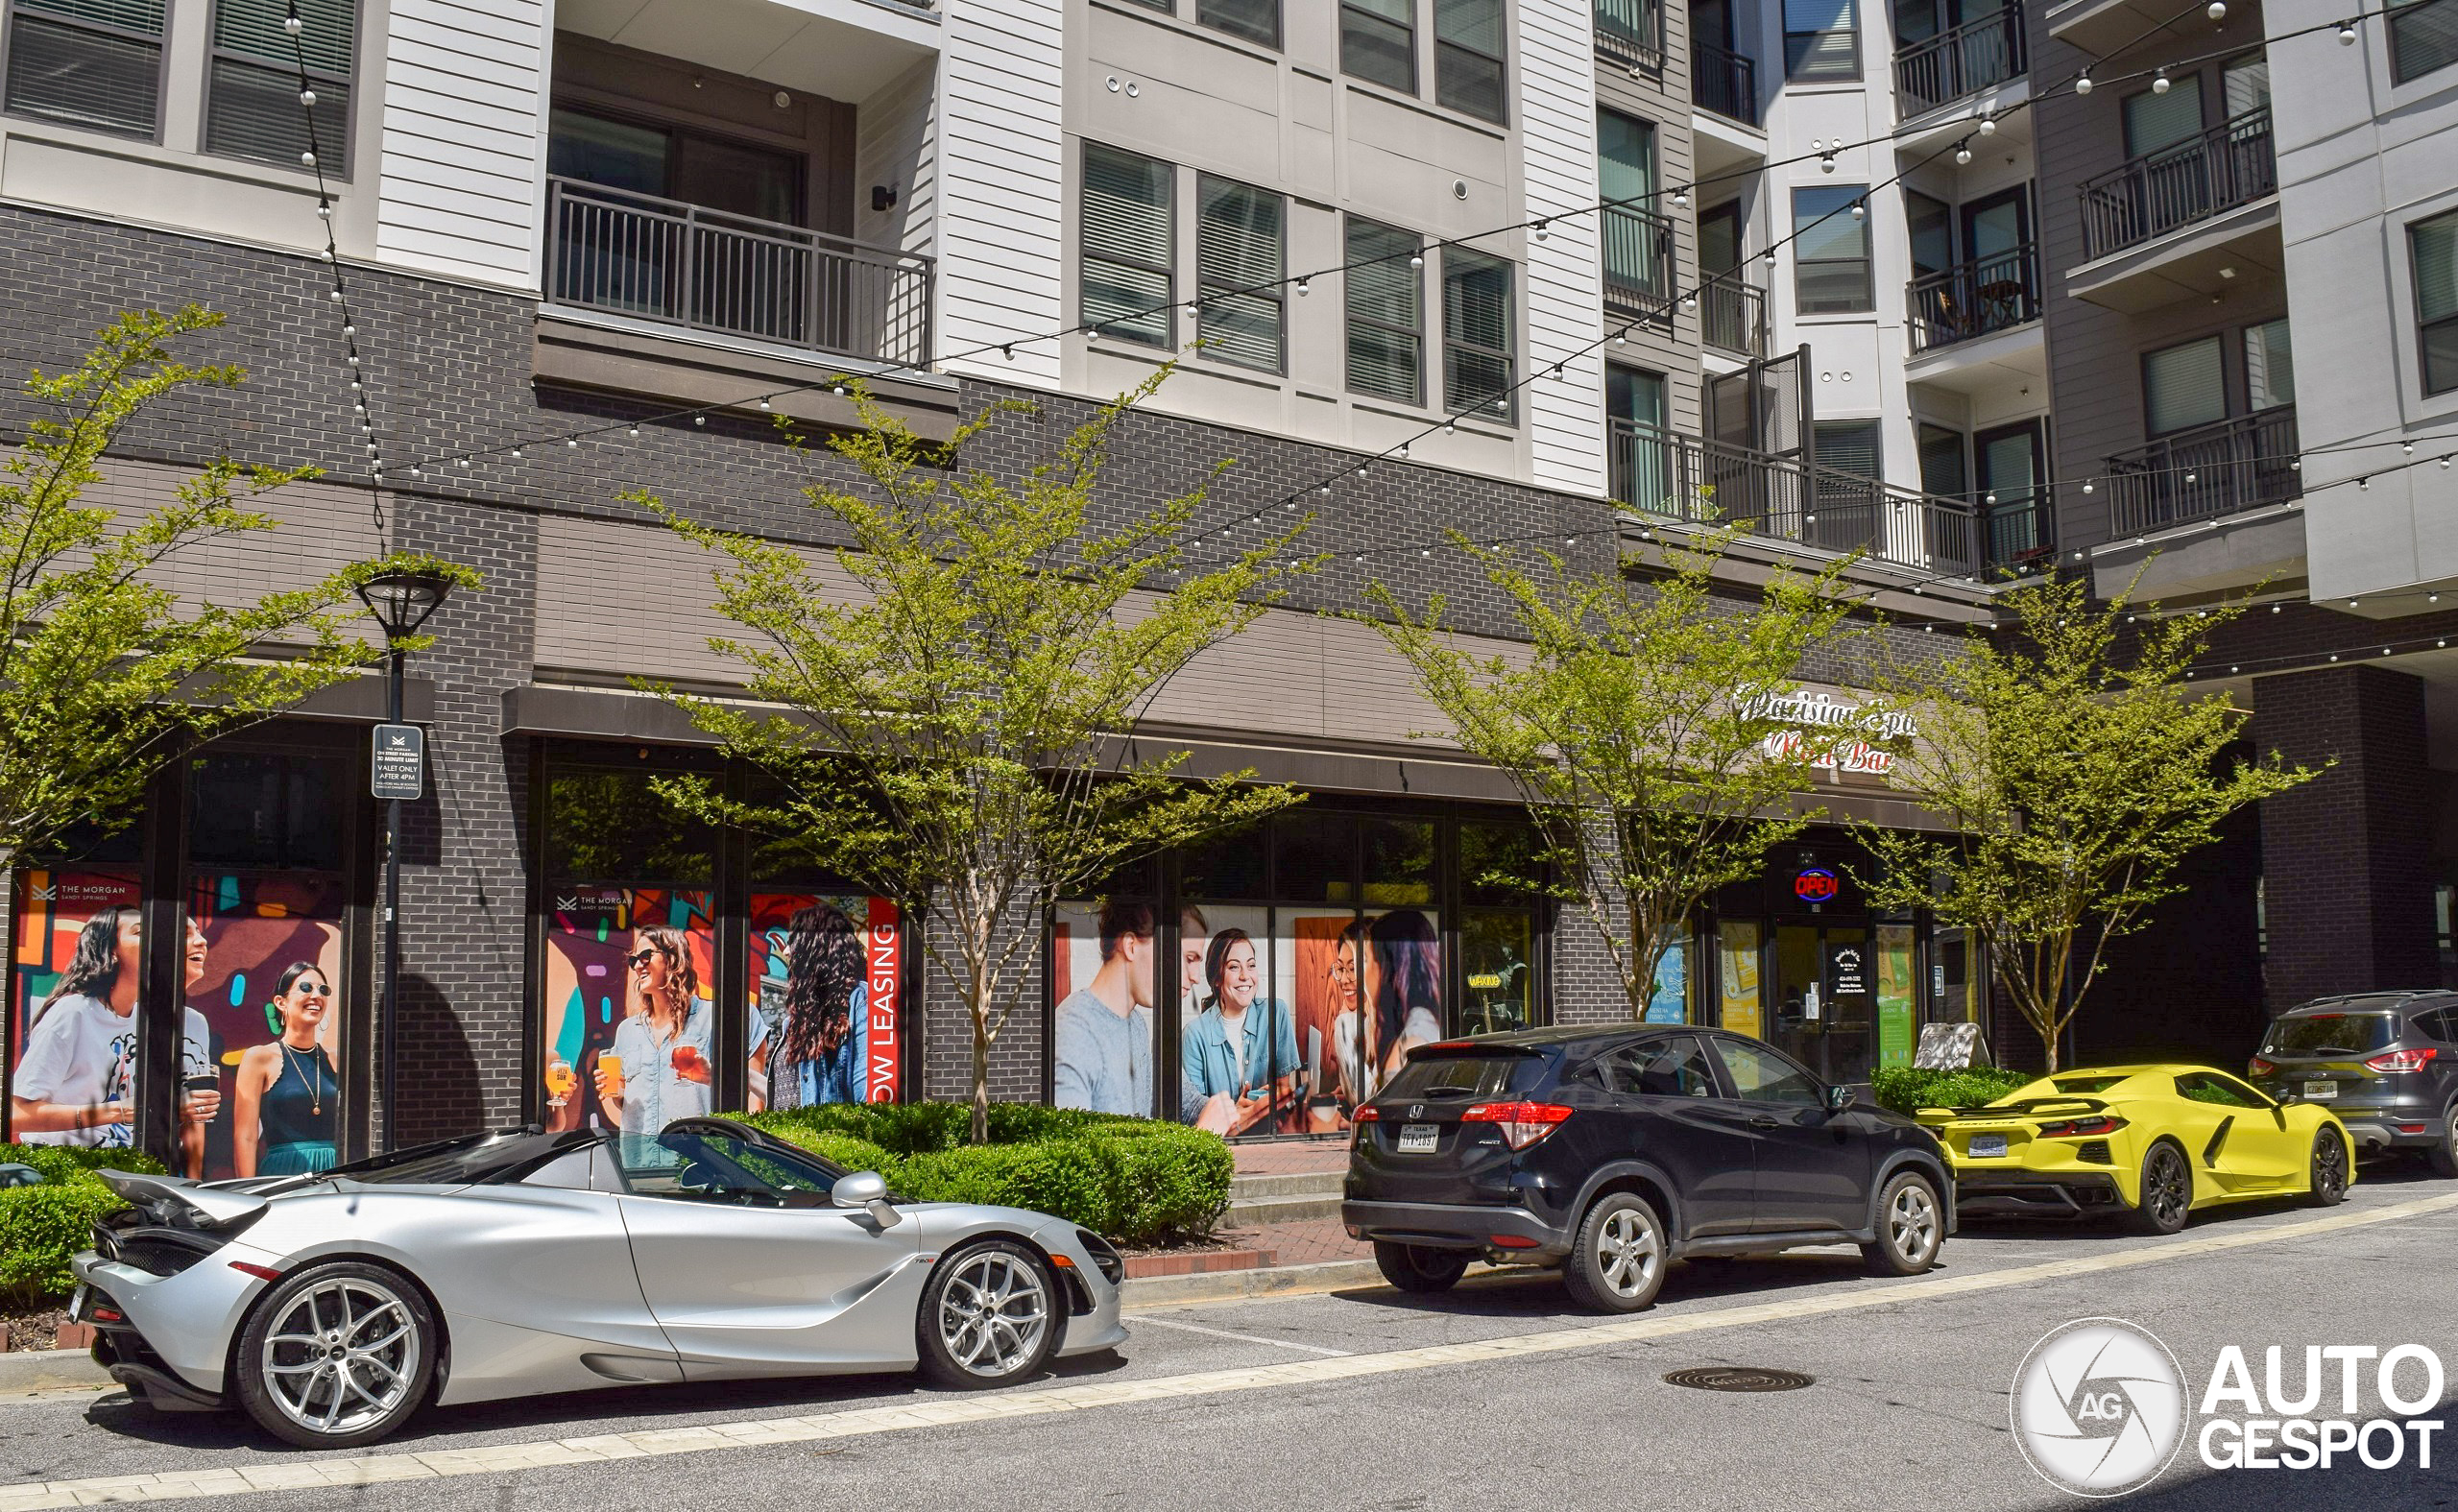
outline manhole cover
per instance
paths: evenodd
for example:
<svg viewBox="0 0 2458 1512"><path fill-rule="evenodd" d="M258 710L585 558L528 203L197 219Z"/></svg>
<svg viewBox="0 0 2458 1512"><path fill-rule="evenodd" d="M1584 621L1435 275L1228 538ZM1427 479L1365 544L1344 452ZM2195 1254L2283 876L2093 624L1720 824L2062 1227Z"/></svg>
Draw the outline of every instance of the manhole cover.
<svg viewBox="0 0 2458 1512"><path fill-rule="evenodd" d="M1668 1384L1699 1389L1728 1392L1773 1392L1799 1389L1814 1384L1814 1378L1797 1372L1759 1367L1735 1366L1687 1369L1670 1373L1662 1378Z"/></svg>

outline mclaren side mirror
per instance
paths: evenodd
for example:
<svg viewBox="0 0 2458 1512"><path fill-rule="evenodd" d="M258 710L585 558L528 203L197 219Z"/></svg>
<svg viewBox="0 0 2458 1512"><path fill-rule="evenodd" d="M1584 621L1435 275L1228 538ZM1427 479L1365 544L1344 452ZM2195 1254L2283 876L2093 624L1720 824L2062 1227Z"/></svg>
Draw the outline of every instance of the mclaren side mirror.
<svg viewBox="0 0 2458 1512"><path fill-rule="evenodd" d="M884 1179L877 1173L865 1171L847 1174L836 1182L831 1192L831 1200L837 1208L863 1208L873 1223L881 1229L891 1228L903 1220L901 1215L890 1201Z"/></svg>
<svg viewBox="0 0 2458 1512"><path fill-rule="evenodd" d="M1856 1090L1848 1086L1831 1086L1826 1089L1826 1106L1830 1112L1840 1113L1851 1107L1856 1100Z"/></svg>

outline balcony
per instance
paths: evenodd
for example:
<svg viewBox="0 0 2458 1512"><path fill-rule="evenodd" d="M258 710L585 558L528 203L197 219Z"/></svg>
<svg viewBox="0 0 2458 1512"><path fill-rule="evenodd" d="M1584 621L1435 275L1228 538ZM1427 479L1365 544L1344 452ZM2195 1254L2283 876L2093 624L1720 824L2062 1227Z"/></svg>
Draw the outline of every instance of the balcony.
<svg viewBox="0 0 2458 1512"><path fill-rule="evenodd" d="M1694 37L1691 47L1695 107L1752 128L1762 127L1753 60L1737 53Z"/></svg>
<svg viewBox="0 0 2458 1512"><path fill-rule="evenodd" d="M1601 220L1604 299L1607 308L1624 315L1669 323L1676 282L1675 263L1675 224L1667 217L1632 206L1619 205L1603 210Z"/></svg>
<svg viewBox="0 0 2458 1512"><path fill-rule="evenodd" d="M2015 0L2009 0L2000 11L1913 44L1895 53L1893 67L1900 112L1907 119L2023 76L2026 68L2022 10Z"/></svg>
<svg viewBox="0 0 2458 1512"><path fill-rule="evenodd" d="M1906 296L1912 352L1917 354L2010 329L2039 320L2040 281L2036 245L2027 243L2007 252L1967 261L1911 281Z"/></svg>
<svg viewBox="0 0 2458 1512"><path fill-rule="evenodd" d="M1595 0L1593 12L1596 55L1636 75L1662 72L1667 59L1666 27L1663 0Z"/></svg>
<svg viewBox="0 0 2458 1512"><path fill-rule="evenodd" d="M1701 339L1708 348L1746 358L1762 358L1767 354L1768 335L1767 296L1764 290L1746 283L1739 270L1706 278L1699 292Z"/></svg>
<svg viewBox="0 0 2458 1512"><path fill-rule="evenodd" d="M1681 435L1635 421L1616 420L1608 437L1610 479L1614 499L1644 514L1696 523L1742 523L1754 536L1836 554L1859 550L1874 561L1946 576L1976 576L1983 566L1978 522L1969 505L1744 447Z"/></svg>
<svg viewBox="0 0 2458 1512"><path fill-rule="evenodd" d="M2173 433L2137 449L2109 458L2112 535L2136 535L2301 497L2301 475L2297 468L2299 443L2294 406L2282 405L2253 414Z"/></svg>
<svg viewBox="0 0 2458 1512"><path fill-rule="evenodd" d="M1991 572L2017 575L2053 562L2056 552L2053 519L2046 490L2036 491L2022 498L1983 505L1980 525L1986 565Z"/></svg>
<svg viewBox="0 0 2458 1512"><path fill-rule="evenodd" d="M929 362L932 260L925 256L572 179L549 178L547 298L558 304L824 354L917 369Z"/></svg>
<svg viewBox="0 0 2458 1512"><path fill-rule="evenodd" d="M2246 112L2181 143L2130 161L2115 170L2085 181L2080 188L2086 262L2129 249L2273 195L2277 187L2270 108L2265 106Z"/></svg>

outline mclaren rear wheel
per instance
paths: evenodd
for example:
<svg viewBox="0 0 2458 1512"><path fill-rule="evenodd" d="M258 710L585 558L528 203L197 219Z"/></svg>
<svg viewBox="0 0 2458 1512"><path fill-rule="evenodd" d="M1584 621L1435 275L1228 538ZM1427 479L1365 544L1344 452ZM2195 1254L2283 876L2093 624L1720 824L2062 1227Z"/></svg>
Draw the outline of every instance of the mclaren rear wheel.
<svg viewBox="0 0 2458 1512"><path fill-rule="evenodd" d="M252 1312L234 1356L235 1392L241 1404L261 1427L288 1443L311 1449L345 1449L375 1442L396 1430L424 1402L437 1356L437 1326L422 1293L397 1272L369 1262L332 1261L303 1267L279 1281Z"/></svg>
<svg viewBox="0 0 2458 1512"><path fill-rule="evenodd" d="M2344 1201L2349 1188L2350 1153L2346 1140L2336 1128L2325 1126L2317 1132L2311 1151L2309 1166L2309 1197L2314 1206L2334 1206Z"/></svg>
<svg viewBox="0 0 2458 1512"><path fill-rule="evenodd" d="M2183 1152L2174 1143L2162 1139L2147 1151L2141 1169L2138 1199L2132 1218L2134 1229L2152 1235L2172 1235L2183 1230L2189 1218L2192 1197L2192 1176Z"/></svg>

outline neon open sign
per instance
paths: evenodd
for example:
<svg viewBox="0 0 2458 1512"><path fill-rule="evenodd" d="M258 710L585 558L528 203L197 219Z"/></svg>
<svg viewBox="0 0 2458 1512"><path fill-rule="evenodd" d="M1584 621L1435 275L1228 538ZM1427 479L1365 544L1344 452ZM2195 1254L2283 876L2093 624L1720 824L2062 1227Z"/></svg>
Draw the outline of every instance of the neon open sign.
<svg viewBox="0 0 2458 1512"><path fill-rule="evenodd" d="M1840 893L1840 880L1832 870L1813 867L1804 869L1796 874L1793 885L1796 897L1803 901L1816 904L1833 900Z"/></svg>

